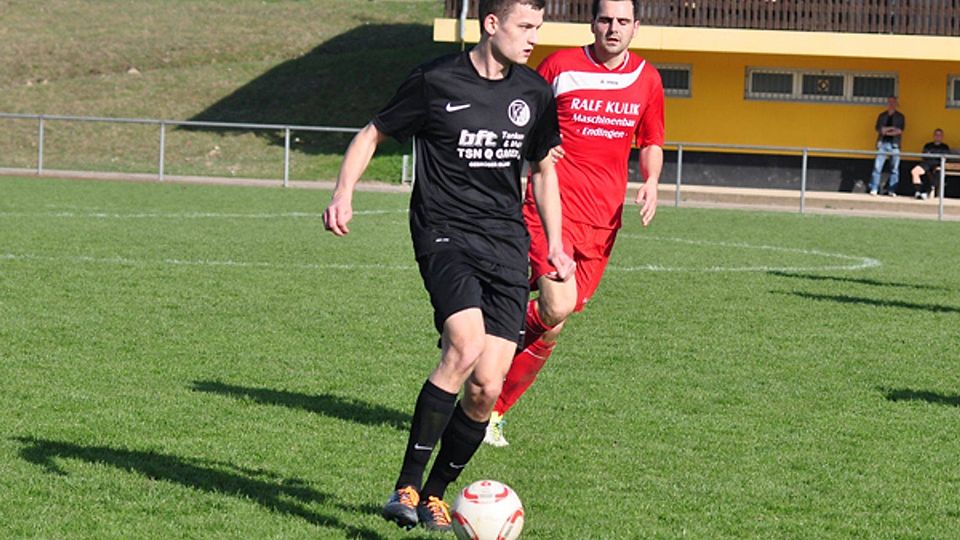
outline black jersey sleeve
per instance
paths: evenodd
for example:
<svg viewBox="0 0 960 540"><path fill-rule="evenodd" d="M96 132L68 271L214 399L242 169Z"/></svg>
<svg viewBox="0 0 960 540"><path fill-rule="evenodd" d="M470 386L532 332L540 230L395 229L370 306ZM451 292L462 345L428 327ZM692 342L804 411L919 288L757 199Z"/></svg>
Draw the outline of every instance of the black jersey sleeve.
<svg viewBox="0 0 960 540"><path fill-rule="evenodd" d="M400 86L391 100L374 116L373 121L378 130L402 142L419 131L425 123L428 111L423 68L419 67L413 70Z"/></svg>
<svg viewBox="0 0 960 540"><path fill-rule="evenodd" d="M534 128L530 134L530 144L528 144L524 158L530 162L539 162L548 155L550 149L560 144L561 142L556 104L555 98L550 97L543 110Z"/></svg>

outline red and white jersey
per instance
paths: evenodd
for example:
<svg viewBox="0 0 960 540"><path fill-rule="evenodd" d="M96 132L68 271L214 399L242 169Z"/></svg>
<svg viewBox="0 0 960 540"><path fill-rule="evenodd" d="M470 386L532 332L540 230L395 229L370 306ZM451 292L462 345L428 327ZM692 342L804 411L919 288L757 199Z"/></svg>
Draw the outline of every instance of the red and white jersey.
<svg viewBox="0 0 960 540"><path fill-rule="evenodd" d="M637 146L664 145L664 114L662 81L656 68L638 56L628 51L624 62L615 68L609 69L593 56L591 45L580 48L561 50L545 58L537 70L552 87L557 102L558 116L565 157L557 163L562 203L563 218L599 227L615 229L621 227L621 214L627 187L627 168L630 151L635 141Z"/></svg>

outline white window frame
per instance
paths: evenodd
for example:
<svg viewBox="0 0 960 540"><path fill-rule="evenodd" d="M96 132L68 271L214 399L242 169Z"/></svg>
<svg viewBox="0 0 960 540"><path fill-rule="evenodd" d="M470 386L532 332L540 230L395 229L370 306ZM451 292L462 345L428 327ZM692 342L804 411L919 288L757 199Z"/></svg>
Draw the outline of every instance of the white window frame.
<svg viewBox="0 0 960 540"><path fill-rule="evenodd" d="M654 63L654 65L658 70L665 69L686 71L688 74L688 86L686 90L672 89L664 88L664 95L670 97L679 97L688 98L692 97L692 85L693 81L692 66L691 64L668 64Z"/></svg>
<svg viewBox="0 0 960 540"><path fill-rule="evenodd" d="M854 77L881 78L892 78L894 82L894 96L899 92L899 75L895 72L828 70L754 67L748 66L746 70L744 87L745 99L752 100L775 101L792 101L826 103L857 104L875 105L884 104L889 96L879 97L862 97L853 95ZM808 95L803 94L803 77L810 76L838 76L843 77L843 92L841 96L830 96ZM753 75L758 73L782 75L788 74L792 76L792 92L788 94L780 94L764 92L755 92L752 87Z"/></svg>
<svg viewBox="0 0 960 540"><path fill-rule="evenodd" d="M946 102L947 108L960 108L960 95L954 95L954 88L958 81L960 81L960 74L948 75Z"/></svg>

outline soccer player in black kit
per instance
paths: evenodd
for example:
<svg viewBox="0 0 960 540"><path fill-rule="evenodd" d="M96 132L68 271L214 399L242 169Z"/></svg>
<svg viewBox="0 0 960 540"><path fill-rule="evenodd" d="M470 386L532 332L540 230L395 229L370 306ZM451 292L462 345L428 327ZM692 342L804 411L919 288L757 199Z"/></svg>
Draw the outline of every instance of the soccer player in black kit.
<svg viewBox="0 0 960 540"><path fill-rule="evenodd" d="M324 213L324 226L338 237L348 233L354 187L378 146L384 139L416 136L417 177L410 204L410 230L420 272L434 308L434 323L440 334L441 359L421 389L416 402L401 471L381 515L407 529L420 524L429 530L450 530L451 517L443 492L459 475L482 442L491 411L517 346L528 296L528 236L523 218L520 179L522 160L528 160L539 175L533 191L546 232L554 279L567 280L576 266L562 248L559 189L549 150L560 143L555 104L551 90L535 71L523 65L530 56L543 20L544 0L480 0L481 41L469 51L439 58L415 68L393 98L353 140L346 151L331 202ZM438 442L439 452L425 483L424 470Z"/></svg>

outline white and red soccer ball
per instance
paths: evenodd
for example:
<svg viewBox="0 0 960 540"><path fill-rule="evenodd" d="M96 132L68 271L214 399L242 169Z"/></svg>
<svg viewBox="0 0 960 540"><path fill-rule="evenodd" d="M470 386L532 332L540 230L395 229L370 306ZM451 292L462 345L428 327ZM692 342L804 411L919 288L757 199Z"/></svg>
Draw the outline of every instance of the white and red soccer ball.
<svg viewBox="0 0 960 540"><path fill-rule="evenodd" d="M519 537L524 524L524 512L522 504L518 496L508 485L492 480L480 480L469 485L462 490L452 506L453 528L458 540L513 540Z"/></svg>

